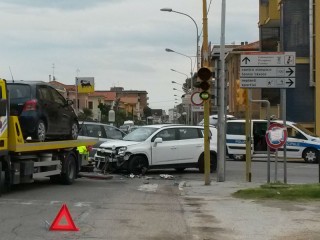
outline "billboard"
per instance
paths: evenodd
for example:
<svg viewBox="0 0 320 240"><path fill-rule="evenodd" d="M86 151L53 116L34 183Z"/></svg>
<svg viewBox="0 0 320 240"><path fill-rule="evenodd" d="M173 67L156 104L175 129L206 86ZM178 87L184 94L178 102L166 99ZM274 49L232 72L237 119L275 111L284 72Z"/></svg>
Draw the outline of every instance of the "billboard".
<svg viewBox="0 0 320 240"><path fill-rule="evenodd" d="M76 77L76 82L77 92L80 93L90 93L94 92L94 78L92 77Z"/></svg>

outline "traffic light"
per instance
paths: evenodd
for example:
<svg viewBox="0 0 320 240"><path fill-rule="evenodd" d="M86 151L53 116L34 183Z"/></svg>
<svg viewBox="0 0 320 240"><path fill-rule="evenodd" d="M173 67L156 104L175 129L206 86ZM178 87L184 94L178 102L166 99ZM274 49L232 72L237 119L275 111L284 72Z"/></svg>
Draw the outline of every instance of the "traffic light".
<svg viewBox="0 0 320 240"><path fill-rule="evenodd" d="M238 104L239 105L245 105L246 103L247 94L247 90L243 88L240 87L240 81L238 78L236 81L236 101Z"/></svg>
<svg viewBox="0 0 320 240"><path fill-rule="evenodd" d="M210 94L207 92L210 88L210 82L212 78L212 73L210 69L206 67L203 67L198 70L197 75L200 80L194 83L194 87L202 89L202 93L201 91L200 96L203 100L206 100L210 98Z"/></svg>

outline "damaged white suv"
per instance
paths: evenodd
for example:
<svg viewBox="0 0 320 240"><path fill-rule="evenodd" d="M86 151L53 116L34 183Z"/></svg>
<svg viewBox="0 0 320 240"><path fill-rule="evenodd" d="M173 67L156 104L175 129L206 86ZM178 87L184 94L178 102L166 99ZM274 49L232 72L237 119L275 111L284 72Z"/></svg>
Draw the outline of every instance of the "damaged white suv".
<svg viewBox="0 0 320 240"><path fill-rule="evenodd" d="M96 153L94 159L97 168L108 171L113 170L126 170L137 175L143 173L149 169L156 168L173 168L178 171L182 171L186 168L199 168L199 172L204 172L204 130L203 126L192 126L167 124L165 125L151 125L143 126L125 136L122 140L118 140L101 144ZM210 153L211 171L215 171L217 167L217 159L216 155L217 149L217 132L216 128L210 127Z"/></svg>

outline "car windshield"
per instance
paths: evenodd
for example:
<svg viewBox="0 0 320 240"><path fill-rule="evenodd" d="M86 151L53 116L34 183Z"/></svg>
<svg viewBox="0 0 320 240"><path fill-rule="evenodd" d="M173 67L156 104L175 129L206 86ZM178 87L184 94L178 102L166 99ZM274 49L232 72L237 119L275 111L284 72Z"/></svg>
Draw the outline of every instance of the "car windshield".
<svg viewBox="0 0 320 240"><path fill-rule="evenodd" d="M135 141L140 142L144 141L154 133L158 128L146 127L141 127L139 128L138 128L134 131L131 132L123 138L123 140L130 141Z"/></svg>
<svg viewBox="0 0 320 240"><path fill-rule="evenodd" d="M301 131L308 135L312 136L313 137L319 137L317 135L305 128L301 125L296 123L292 125L294 126L300 130Z"/></svg>

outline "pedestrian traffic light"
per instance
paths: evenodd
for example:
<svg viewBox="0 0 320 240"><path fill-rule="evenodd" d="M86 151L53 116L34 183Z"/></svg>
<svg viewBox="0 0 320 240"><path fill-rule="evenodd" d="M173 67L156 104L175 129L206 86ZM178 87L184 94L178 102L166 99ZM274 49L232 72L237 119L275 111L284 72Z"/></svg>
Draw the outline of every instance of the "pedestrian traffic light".
<svg viewBox="0 0 320 240"><path fill-rule="evenodd" d="M198 70L197 75L200 81L196 81L194 84L194 87L202 89L204 91L205 91L209 90L210 86L210 81L212 77L212 73L210 69L206 67L203 67Z"/></svg>
<svg viewBox="0 0 320 240"><path fill-rule="evenodd" d="M240 81L238 78L236 81L236 101L238 105L244 105L246 103L247 95L247 90L243 88L242 89L240 85Z"/></svg>

